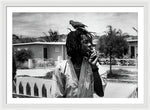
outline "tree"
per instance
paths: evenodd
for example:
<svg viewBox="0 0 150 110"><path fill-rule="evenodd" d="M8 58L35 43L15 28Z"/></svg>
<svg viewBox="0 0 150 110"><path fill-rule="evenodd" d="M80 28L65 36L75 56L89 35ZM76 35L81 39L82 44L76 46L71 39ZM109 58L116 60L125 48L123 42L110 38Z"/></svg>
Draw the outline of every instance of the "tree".
<svg viewBox="0 0 150 110"><path fill-rule="evenodd" d="M123 55L127 54L128 50L128 44L126 40L125 39L124 35L120 29L118 30L117 31L114 27L114 30L111 25L107 26L108 30L109 31L106 31L104 35L100 37L98 43L97 47L100 52L104 53L106 57L109 57L110 61L110 75L112 72L112 58L122 58L123 56Z"/></svg>
<svg viewBox="0 0 150 110"><path fill-rule="evenodd" d="M59 36L57 31L53 31L51 28L48 32L49 35L47 35L44 31L43 34L45 35L47 43L48 42L57 42L59 40Z"/></svg>
<svg viewBox="0 0 150 110"><path fill-rule="evenodd" d="M36 38L30 37L23 37L25 38L20 38L21 43L25 43L34 42L36 41Z"/></svg>
<svg viewBox="0 0 150 110"><path fill-rule="evenodd" d="M38 38L30 37L22 37L22 35L19 36L15 34L13 34L13 44L20 43L25 43L38 41L36 39Z"/></svg>
<svg viewBox="0 0 150 110"><path fill-rule="evenodd" d="M19 36L18 36L15 34L12 35L13 39L11 40L13 40L13 44L17 43L21 43L20 42Z"/></svg>
<svg viewBox="0 0 150 110"><path fill-rule="evenodd" d="M27 49L28 50L24 49L22 49L15 52L15 54L16 60L23 63L26 61L29 61L27 60L33 57L33 55L32 51Z"/></svg>

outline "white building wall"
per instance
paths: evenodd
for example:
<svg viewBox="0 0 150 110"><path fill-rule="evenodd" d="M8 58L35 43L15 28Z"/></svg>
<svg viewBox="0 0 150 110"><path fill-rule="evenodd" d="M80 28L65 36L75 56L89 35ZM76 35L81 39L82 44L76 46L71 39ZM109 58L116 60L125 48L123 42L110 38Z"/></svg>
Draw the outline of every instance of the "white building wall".
<svg viewBox="0 0 150 110"><path fill-rule="evenodd" d="M23 49L27 49L31 50L33 54L33 58L43 58L43 45L18 45L14 46L15 51L16 50Z"/></svg>

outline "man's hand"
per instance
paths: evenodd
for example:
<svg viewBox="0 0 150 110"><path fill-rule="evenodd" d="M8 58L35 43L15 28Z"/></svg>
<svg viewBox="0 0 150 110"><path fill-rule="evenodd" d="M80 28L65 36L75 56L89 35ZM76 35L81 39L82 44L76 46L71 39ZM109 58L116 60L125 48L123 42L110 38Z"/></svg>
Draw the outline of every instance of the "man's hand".
<svg viewBox="0 0 150 110"><path fill-rule="evenodd" d="M90 64L95 65L96 65L97 62L99 58L100 57L99 52L94 49L90 52L92 53L89 58L89 60Z"/></svg>

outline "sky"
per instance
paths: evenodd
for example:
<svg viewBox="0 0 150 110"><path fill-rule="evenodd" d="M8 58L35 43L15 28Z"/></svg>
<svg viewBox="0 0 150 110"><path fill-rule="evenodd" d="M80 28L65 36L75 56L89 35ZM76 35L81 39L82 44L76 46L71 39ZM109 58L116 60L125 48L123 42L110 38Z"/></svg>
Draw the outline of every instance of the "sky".
<svg viewBox="0 0 150 110"><path fill-rule="evenodd" d="M44 36L43 32L47 33L49 30L50 29L55 30L53 31L58 31L59 34L66 34L70 32L67 28L69 28L72 30L74 30L72 26L69 24L69 20L72 20L80 22L88 26L86 29L91 32L95 32L99 35L103 35L105 33L103 32L107 30L107 25L111 25L114 27L112 28L120 29L124 32L122 33L127 33L130 35L137 35L136 31L131 28L134 27L137 29L138 29L138 14L136 13L130 12L112 13L104 12L106 13L99 12L101 13L95 12L90 12L92 13L87 12L83 13L79 12L75 12L71 13L70 12L62 13L52 13L44 12L40 13L38 12L34 13L32 12L20 13L17 12L13 13L13 34L29 36L34 37Z"/></svg>

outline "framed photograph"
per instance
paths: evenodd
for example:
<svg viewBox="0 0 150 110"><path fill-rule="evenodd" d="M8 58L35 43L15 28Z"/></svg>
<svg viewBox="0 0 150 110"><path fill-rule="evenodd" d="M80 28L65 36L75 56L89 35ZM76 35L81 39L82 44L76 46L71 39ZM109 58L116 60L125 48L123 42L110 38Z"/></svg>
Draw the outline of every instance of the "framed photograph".
<svg viewBox="0 0 150 110"><path fill-rule="evenodd" d="M103 106L108 105L121 107L125 107L130 104L133 108L138 106L144 109L147 109L147 97L148 93L146 93L148 80L146 73L148 70L145 60L148 42L144 39L148 39L145 31L147 31L145 23L146 18L145 15L147 11L147 4L137 5L103 5L97 6L96 4L87 6L87 5L76 6L72 5L48 5L50 6L40 4L36 5L11 5L3 2L3 8L5 19L3 24L5 28L5 39L3 38L6 42L6 80L4 82L6 86L6 104L20 105L29 104L34 105L38 104L43 105L47 104L52 105L60 104L69 105L79 104L83 106L95 105L99 107L101 105ZM65 72L66 77L71 79L72 82L68 82L69 88L67 84L68 78L65 82L65 95L61 98L57 98L62 92L59 87L59 83L56 74L56 70L57 66L68 59L68 53L66 44L69 34L80 30L88 36L92 36L92 44L96 49L96 51L104 55L98 59L100 66L98 66L98 70L102 83L104 95L99 97L96 92L92 92L92 98L88 96L92 90L88 90L89 88L95 86L90 86L90 82L84 80L83 87L80 87L80 80L86 78L86 76L81 77L81 71L80 73L77 91L72 83L76 77L71 76L69 73ZM76 45L73 41L71 45ZM76 96L73 98L74 94L78 94ZM90 77L87 76L88 80Z"/></svg>

